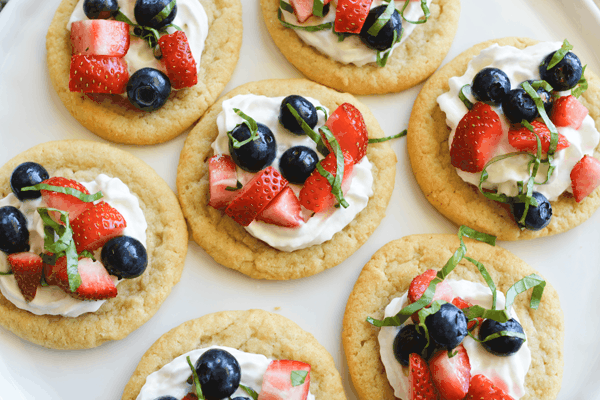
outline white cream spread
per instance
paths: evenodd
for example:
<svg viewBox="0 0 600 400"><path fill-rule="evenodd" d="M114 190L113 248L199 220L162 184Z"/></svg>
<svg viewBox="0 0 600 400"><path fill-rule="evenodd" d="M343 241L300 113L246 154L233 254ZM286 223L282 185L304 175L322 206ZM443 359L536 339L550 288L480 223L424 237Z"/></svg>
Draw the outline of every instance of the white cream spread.
<svg viewBox="0 0 600 400"><path fill-rule="evenodd" d="M26 302L19 288L13 275L0 276L0 290L4 296L16 306L37 315L60 315L68 317L75 317L88 312L96 312L106 300L92 301L82 301L72 297L56 286L38 287L35 298L30 302ZM119 178L111 178L101 173L92 182L81 182L92 194L101 191L104 197L94 203L104 201L121 213L127 224L123 234L137 239L146 247L146 236L147 222L136 198ZM30 234L30 251L37 254L42 252L44 245L43 241L44 235L43 223L38 213L37 208L46 206L40 198L22 202L11 192L8 196L0 200L0 207L13 206L21 210L26 217ZM0 251L0 271L5 272L10 270L6 254ZM95 258L99 259L100 249L95 252ZM118 279L113 276L113 283L118 284Z"/></svg>
<svg viewBox="0 0 600 400"><path fill-rule="evenodd" d="M312 46L322 53L339 62L346 64L353 64L360 67L368 63L376 62L377 56L377 51L369 48L363 43L357 35L351 35L340 42L337 35L330 29L312 32L296 29L295 30L298 36L306 43ZM311 16L308 20L303 23L299 23L295 15L286 11L282 11L284 21L294 25L303 26L319 25L330 22L334 22L337 0L332 0L330 4L330 11L326 16L322 17ZM411 21L416 21L424 15L422 10L420 1L410 1L404 13L404 17ZM402 38L400 42L393 46L392 51L409 37L417 25L402 20ZM373 0L371 7L372 8L385 4L382 0ZM396 7L399 13L404 5L404 1L396 1ZM428 7L433 0L427 0ZM285 0L288 4L289 0Z"/></svg>
<svg viewBox="0 0 600 400"><path fill-rule="evenodd" d="M525 392L524 384L526 375L531 363L531 354L526 341L516 354L506 357L499 357L488 352L485 348L467 335L462 343L468 354L471 367L471 377L481 373L490 379L500 379L508 386L508 394L516 400L524 396ZM403 367L396 359L393 352L393 341L401 327L382 327L378 336L381 360L385 368L389 383L394 389L395 396L402 399L407 399L410 388L408 377L408 367ZM481 284L463 280L445 280L450 286L455 296L460 297L474 305L478 305L490 309L492 304L492 296L491 291L488 287ZM393 299L385 310L385 317L395 316L407 303L408 291L400 297ZM505 298L503 293L497 291L496 309L503 309L505 305ZM511 308L509 313L511 317L520 322L513 308ZM473 332L477 338L478 328ZM406 323L412 323L410 317Z"/></svg>
<svg viewBox="0 0 600 400"><path fill-rule="evenodd" d="M511 81L511 89L516 89L521 82L531 79L540 80L538 67L546 56L561 47L561 43L543 42L521 50L511 46L500 46L495 44L484 50L471 60L464 75L460 77L454 77L449 80L450 91L439 96L437 100L441 110L445 112L447 125L452 129L448 142L450 147L458 124L468 110L459 98L458 94L463 85L471 83L477 72L486 67L495 67L505 72ZM567 148L556 152L553 164L556 167L549 181L545 184L535 186L535 190L541 193L553 202L565 191L571 192L571 184L570 173L575 164L585 155L594 155L594 151L600 140L600 135L596 129L593 119L588 114L578 130L568 127L558 127L558 132L566 137L571 145ZM482 188L498 191L511 197L518 194L517 181L526 181L529 177L527 166L532 157L524 155L509 158L496 162L487 168L488 178ZM498 114L503 126L504 134L492 157L517 151L508 142L509 123L503 115L502 106L492 107ZM464 181L478 186L481 173L471 173L456 169L457 173ZM547 172L548 164L542 164L536 177L536 182L544 182ZM564 92L560 95L567 95L571 92ZM475 101L471 96L470 101Z"/></svg>
<svg viewBox="0 0 600 400"><path fill-rule="evenodd" d="M372 167L366 156L361 161L354 165L351 187L344 196L350 206L346 208L340 207L317 213L301 226L297 228L288 228L277 226L259 221L253 221L246 229L249 233L273 247L283 251L292 251L304 248L330 240L334 234L340 231L355 218L358 213L364 209L373 193L372 187L373 183ZM296 135L291 133L280 124L278 120L280 106L284 97L270 97L251 95L239 95L223 102L223 111L217 116L217 122L219 134L212 146L215 154L229 154L228 138L227 133L243 121L232 109L237 108L260 123L268 126L273 133L277 144L277 150L275 159L271 165L278 169L279 160L285 151L292 147L301 145L311 148L316 151L316 145L307 135ZM253 176L238 169L238 179L244 184ZM319 119L315 130L326 123L323 113L318 111ZM307 98L315 107L322 106L316 99ZM298 194L302 186L290 184L291 188Z"/></svg>

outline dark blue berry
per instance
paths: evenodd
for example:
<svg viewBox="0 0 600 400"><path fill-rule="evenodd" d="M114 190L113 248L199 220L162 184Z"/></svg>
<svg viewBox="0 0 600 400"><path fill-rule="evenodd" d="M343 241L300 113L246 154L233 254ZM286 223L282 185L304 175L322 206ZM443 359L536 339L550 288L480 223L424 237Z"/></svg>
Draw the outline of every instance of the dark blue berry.
<svg viewBox="0 0 600 400"><path fill-rule="evenodd" d="M472 93L477 100L492 105L499 105L502 101L504 97L510 91L511 85L509 78L503 71L497 68L484 68L475 75L471 87Z"/></svg>
<svg viewBox="0 0 600 400"><path fill-rule="evenodd" d="M161 396L153 400L178 400L178 399L172 396L166 395L165 396Z"/></svg>
<svg viewBox="0 0 600 400"><path fill-rule="evenodd" d="M147 253L145 248L140 241L132 237L126 236L118 236L108 241L103 247L101 253L101 258L102 262L109 273L118 277L128 279L140 276L146 269L148 262Z"/></svg>
<svg viewBox="0 0 600 400"><path fill-rule="evenodd" d="M205 397L209 400L226 398L232 395L236 391L239 386L241 377L241 368L236 358L227 351L219 349L210 349L201 355L195 364L195 368Z"/></svg>
<svg viewBox="0 0 600 400"><path fill-rule="evenodd" d="M280 160L279 165L279 169L284 178L286 178L290 183L299 184L303 184L316 167L319 160L316 152L310 148L305 146L295 146L285 151Z"/></svg>
<svg viewBox="0 0 600 400"><path fill-rule="evenodd" d="M415 353L421 355L427 345L427 338L423 335L417 332L416 326L412 324L409 324L402 327L395 337L393 344L393 350L396 360L405 366L409 366L409 358L410 354Z"/></svg>
<svg viewBox="0 0 600 400"><path fill-rule="evenodd" d="M551 114L552 107L554 102L554 97L547 91L544 88L540 87L536 90L537 93L540 97L542 101L547 115L550 116ZM534 80L527 80L527 81L530 85L533 84Z"/></svg>
<svg viewBox="0 0 600 400"><path fill-rule="evenodd" d="M25 187L36 185L49 178L49 175L45 168L39 164L32 162L25 162L16 167L11 176L10 181L11 187L13 192L18 199L22 201L41 197L41 191L26 191L22 192L21 189Z"/></svg>
<svg viewBox="0 0 600 400"><path fill-rule="evenodd" d="M463 312L457 307L450 303L446 303L441 306L439 311L434 314L428 316L425 321L431 339L435 340L439 344L449 350L453 349L460 344L467 334L467 319Z"/></svg>
<svg viewBox="0 0 600 400"><path fill-rule="evenodd" d="M22 212L13 206L7 206L0 208L0 250L8 254L29 251L29 232L26 219Z"/></svg>
<svg viewBox="0 0 600 400"><path fill-rule="evenodd" d="M237 397L232 398L232 400L253 400L251 399L252 398L239 396Z"/></svg>
<svg viewBox="0 0 600 400"><path fill-rule="evenodd" d="M523 120L530 122L537 117L538 111L534 100L526 93L524 89L519 87L508 92L508 94L502 99L502 108L505 115L511 123L519 123Z"/></svg>
<svg viewBox="0 0 600 400"><path fill-rule="evenodd" d="M393 13L389 20L381 29L375 37L368 33L369 29L376 23L378 19L384 12L388 5L386 4L370 9L363 26L359 34L361 41L368 47L375 50L382 51L386 50L392 47L394 39L394 32L396 32L397 41L401 37L402 29L402 20L398 11L394 9Z"/></svg>
<svg viewBox="0 0 600 400"><path fill-rule="evenodd" d="M86 16L90 19L107 19L116 16L119 10L119 6L117 0L84 0L83 7L84 12Z"/></svg>
<svg viewBox="0 0 600 400"><path fill-rule="evenodd" d="M290 111L287 104L290 104L304 121L308 124L310 128L314 128L318 121L317 110L313 104L302 96L295 95L291 95L283 99L280 107L279 122L289 131L297 135L301 135L305 134L302 128Z"/></svg>
<svg viewBox="0 0 600 400"><path fill-rule="evenodd" d="M491 353L498 356L508 356L517 352L521 347L524 342L524 339L508 336L503 336L487 341L481 343L486 350ZM479 332L479 340L483 340L493 334L504 331L514 332L524 334L523 328L519 322L511 318L506 323L501 323L487 318L481 325Z"/></svg>
<svg viewBox="0 0 600 400"><path fill-rule="evenodd" d="M130 78L127 85L127 92L129 100L134 106L143 111L153 111L162 107L167 100L171 91L171 85L167 76L161 71L151 68L142 68L134 73Z"/></svg>
<svg viewBox="0 0 600 400"><path fill-rule="evenodd" d="M153 28L158 30L172 23L177 13L177 6L175 5L168 16L164 19L160 21L155 17L160 14L163 9L172 1L170 0L137 0L134 9L134 14L137 24Z"/></svg>
<svg viewBox="0 0 600 400"><path fill-rule="evenodd" d="M550 222L552 215L552 206L546 197L542 194L538 192L533 192L532 197L536 199L538 203L537 207L530 205L524 222L527 229L534 231L538 231L546 227ZM525 203L514 203L512 206L512 212L516 221L520 221L525 208Z"/></svg>
<svg viewBox="0 0 600 400"><path fill-rule="evenodd" d="M568 90L576 86L580 79L582 74L582 66L580 60L574 53L570 52L566 53L562 60L549 70L547 68L554 54L554 52L547 56L539 67L539 71L541 78L550 84L554 90L559 91Z"/></svg>
<svg viewBox="0 0 600 400"><path fill-rule="evenodd" d="M257 172L270 165L274 160L276 153L276 143L275 138L271 130L265 125L258 123L258 138L247 143L238 148L234 148L232 140L229 140L229 150L232 158L239 167L250 172ZM251 137L251 133L246 124L241 124L234 128L230 135L240 142L241 142Z"/></svg>

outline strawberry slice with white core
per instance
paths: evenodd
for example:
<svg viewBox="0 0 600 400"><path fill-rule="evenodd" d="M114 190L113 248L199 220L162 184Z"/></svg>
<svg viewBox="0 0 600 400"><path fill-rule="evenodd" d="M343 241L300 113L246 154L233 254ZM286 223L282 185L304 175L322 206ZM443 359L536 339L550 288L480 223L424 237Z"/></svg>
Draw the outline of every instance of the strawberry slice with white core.
<svg viewBox="0 0 600 400"><path fill-rule="evenodd" d="M281 191L269 205L258 215L256 219L274 225L292 228L298 227L304 223L302 216L301 204L292 189L288 186Z"/></svg>
<svg viewBox="0 0 600 400"><path fill-rule="evenodd" d="M226 155L215 155L209 159L209 183L210 199L208 205L216 209L224 209L239 192L234 190L228 190L227 188L237 188L237 180L236 165L230 156Z"/></svg>
<svg viewBox="0 0 600 400"><path fill-rule="evenodd" d="M126 55L130 46L129 25L124 22L111 20L97 19L95 20L85 20L73 22L71 28L71 34L72 54L77 55L100 55L116 57L122 57Z"/></svg>
<svg viewBox="0 0 600 400"><path fill-rule="evenodd" d="M42 189L41 193L43 201L49 208L53 208L68 212L70 222L74 221L80 214L94 205L92 202L85 202L74 196ZM75 189L85 194L90 194L88 190L81 184L74 180L61 177L53 177L41 182L48 185ZM57 222L62 224L59 213L55 212L49 212L50 216Z"/></svg>
<svg viewBox="0 0 600 400"><path fill-rule="evenodd" d="M443 400L463 400L469 389L469 385L471 380L470 363L468 355L462 344L461 344L451 351L458 353L450 358L447 351L443 350L434 355L429 362L429 366L431 371L433 380Z"/></svg>
<svg viewBox="0 0 600 400"><path fill-rule="evenodd" d="M349 103L343 103L330 115L326 122L326 126L330 129L338 142L343 152L348 152L354 160L354 163L358 163L366 155L368 144L368 132L362 115L356 107ZM322 133L322 139L328 148L332 149Z"/></svg>
<svg viewBox="0 0 600 400"><path fill-rule="evenodd" d="M115 209L105 202L101 202L80 214L78 218L72 222L73 236L78 254L85 250L92 252L102 246L109 240L114 237L121 235L127 225L123 216Z"/></svg>
<svg viewBox="0 0 600 400"><path fill-rule="evenodd" d="M290 0L290 4L292 7L297 18L298 22L302 23L304 22L313 15L314 0ZM325 0L323 5L329 4L330 0Z"/></svg>
<svg viewBox="0 0 600 400"><path fill-rule="evenodd" d="M431 269L426 271L422 274L414 277L409 286L408 299L410 303L418 301L426 290L433 279L438 275L436 270ZM448 283L441 281L436 286L435 293L432 301L437 300L444 300L450 303L454 297L453 292Z"/></svg>
<svg viewBox="0 0 600 400"><path fill-rule="evenodd" d="M408 400L438 400L438 395L432 379L431 373L426 361L416 353L409 354L409 373L408 378L410 386L409 389Z"/></svg>
<svg viewBox="0 0 600 400"><path fill-rule="evenodd" d="M27 302L32 301L35 297L37 289L40 284L43 272L43 262L41 257L36 254L28 252L10 254L7 258L18 286L23 296Z"/></svg>
<svg viewBox="0 0 600 400"><path fill-rule="evenodd" d="M561 97L555 101L552 108L551 119L555 126L560 127L564 127L568 126L575 129L579 129L583 121L590 111L581 103L580 103L578 99L571 95Z"/></svg>
<svg viewBox="0 0 600 400"><path fill-rule="evenodd" d="M600 184L600 161L593 157L586 154L572 169L570 176L572 184L572 189L576 202L580 202L587 196L593 192Z"/></svg>
<svg viewBox="0 0 600 400"><path fill-rule="evenodd" d="M81 278L81 284L73 294L70 289L67 271L66 257L64 256L56 260L55 266L49 265L45 265L45 277L48 284L58 286L73 297L83 300L101 300L116 297L117 293L117 289L111 277L101 262L93 260L89 258L81 258L78 262L78 271Z"/></svg>
<svg viewBox="0 0 600 400"><path fill-rule="evenodd" d="M257 400L305 400L308 395L310 384L310 365L302 362L289 360L274 360L269 365L263 377L262 387Z"/></svg>

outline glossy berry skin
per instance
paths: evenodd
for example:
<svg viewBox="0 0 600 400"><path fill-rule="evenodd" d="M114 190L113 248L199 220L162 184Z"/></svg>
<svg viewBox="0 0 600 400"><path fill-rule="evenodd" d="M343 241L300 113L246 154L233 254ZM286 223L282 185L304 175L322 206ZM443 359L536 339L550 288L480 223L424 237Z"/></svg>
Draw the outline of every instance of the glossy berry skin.
<svg viewBox="0 0 600 400"><path fill-rule="evenodd" d="M554 54L554 52L547 56L539 67L539 71L541 78L550 84L554 90L559 91L568 90L576 86L580 79L582 74L582 66L578 57L574 53L569 52L564 56L562 60L549 70L547 68Z"/></svg>
<svg viewBox="0 0 600 400"><path fill-rule="evenodd" d="M18 199L22 201L41 197L41 191L27 191L21 192L21 189L25 187L36 185L49 178L49 175L45 168L39 164L32 162L25 162L16 167L11 176L10 181L12 191Z"/></svg>
<svg viewBox="0 0 600 400"><path fill-rule="evenodd" d="M305 134L302 128L290 111L287 105L288 103L296 110L299 115L309 126L312 130L317 125L318 119L317 110L313 104L302 96L295 95L291 95L283 99L281 104L279 116L279 122L289 131L297 135L303 135Z"/></svg>
<svg viewBox="0 0 600 400"><path fill-rule="evenodd" d="M210 349L201 355L197 361L195 367L204 395L208 400L215 399L221 399L229 397L236 391L239 386L241 377L241 368L236 358L228 352L220 349Z"/></svg>
<svg viewBox="0 0 600 400"><path fill-rule="evenodd" d="M167 396L161 396L155 399L156 400L178 400L178 399L172 396L171 396L165 395Z"/></svg>
<svg viewBox="0 0 600 400"><path fill-rule="evenodd" d="M151 68L142 68L134 73L130 78L127 84L127 93L129 100L134 106L143 111L153 111L162 107L166 102L171 91L171 85L167 76L161 71Z"/></svg>
<svg viewBox="0 0 600 400"><path fill-rule="evenodd" d="M101 253L101 259L104 266L111 275L114 275L121 279L123 278L128 279L140 276L146 269L148 262L147 253L142 243L133 237L125 236L119 236L109 240L103 247Z"/></svg>
<svg viewBox="0 0 600 400"><path fill-rule="evenodd" d="M439 311L434 314L427 317L425 321L431 338L448 350L452 350L459 345L467 334L467 319L463 312L457 307L450 303L446 303L441 306Z"/></svg>
<svg viewBox="0 0 600 400"><path fill-rule="evenodd" d="M519 123L523 120L530 122L537 117L538 111L534 100L521 88L510 90L508 93L502 100L502 108L505 115L511 123Z"/></svg>
<svg viewBox="0 0 600 400"><path fill-rule="evenodd" d="M271 130L265 125L258 123L258 139L249 142L237 149L234 148L231 139L229 142L229 148L230 154L235 163L241 168L246 171L253 172L257 172L270 165L273 161L276 155L276 140ZM234 128L231 134L235 139L241 142L251 137L251 133L246 124L240 124Z"/></svg>
<svg viewBox="0 0 600 400"><path fill-rule="evenodd" d="M359 36L362 42L368 47L375 50L382 51L386 50L392 47L394 38L394 32L396 32L397 39L400 38L402 31L402 20L397 10L394 10L392 15L387 23L383 27L376 36L373 36L367 32L375 23L379 17L384 12L387 7L387 4L385 4L371 9L368 14L363 26L360 32Z"/></svg>
<svg viewBox="0 0 600 400"><path fill-rule="evenodd" d="M117 0L84 0L83 7L84 12L86 16L90 19L107 19L116 16L119 10L119 6Z"/></svg>
<svg viewBox="0 0 600 400"><path fill-rule="evenodd" d="M21 211L12 206L7 206L0 208L0 250L8 254L28 251L30 247L29 244L29 231L27 227L27 220Z"/></svg>
<svg viewBox="0 0 600 400"><path fill-rule="evenodd" d="M427 338L416 330L416 326L413 324L409 324L402 327L395 337L393 344L393 349L394 355L397 361L404 366L409 366L409 358L410 354L415 353L421 355L427 344Z"/></svg>
<svg viewBox="0 0 600 400"><path fill-rule="evenodd" d="M136 20L139 25L150 27L158 30L172 23L177 13L177 5L174 6L167 18L159 22L153 20L172 0L137 0L134 9L134 15Z"/></svg>
<svg viewBox="0 0 600 400"><path fill-rule="evenodd" d="M316 166L319 160L316 152L310 148L303 146L295 146L285 151L282 156L279 162L279 168L284 178L286 178L290 183L299 184L303 184L312 173Z"/></svg>
<svg viewBox="0 0 600 400"><path fill-rule="evenodd" d="M540 87L536 90L536 92L540 97L541 98L547 115L550 117L554 102L554 98L551 94L551 93L547 91L544 88ZM534 80L527 80L527 81L530 85L533 84Z"/></svg>
<svg viewBox="0 0 600 400"><path fill-rule="evenodd" d="M521 347L525 340L517 337L503 336L488 341L482 342L482 346L489 352L498 356L509 356L517 352ZM507 322L503 323L498 322L491 319L486 319L481 325L479 333L479 339L482 340L491 335L503 331L509 331L524 334L523 328L519 322L511 318Z"/></svg>
<svg viewBox="0 0 600 400"><path fill-rule="evenodd" d="M538 192L533 192L532 197L536 199L538 203L537 207L533 206L529 206L527 215L524 222L526 228L533 231L537 231L543 229L550 223L552 215L552 206L546 197L542 194ZM525 203L516 203L512 205L512 212L516 222L518 222L522 217L525 207Z"/></svg>
<svg viewBox="0 0 600 400"><path fill-rule="evenodd" d="M231 399L233 400L252 400L251 398L247 397L243 397L239 396L241 397L235 397Z"/></svg>
<svg viewBox="0 0 600 400"><path fill-rule="evenodd" d="M475 75L471 87L472 93L477 100L492 105L500 105L505 95L510 91L511 85L509 78L503 71L497 68L484 68Z"/></svg>

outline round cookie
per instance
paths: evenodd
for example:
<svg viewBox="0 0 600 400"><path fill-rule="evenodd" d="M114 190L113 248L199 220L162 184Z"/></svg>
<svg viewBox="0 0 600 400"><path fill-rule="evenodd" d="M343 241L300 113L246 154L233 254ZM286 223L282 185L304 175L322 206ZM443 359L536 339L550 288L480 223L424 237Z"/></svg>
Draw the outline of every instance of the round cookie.
<svg viewBox="0 0 600 400"><path fill-rule="evenodd" d="M247 311L226 311L209 314L197 319L186 322L160 337L145 353L124 390L122 400L132 400L137 397L148 376L180 355L196 349L216 345L226 346L250 353L261 354L269 358L301 361L311 365L310 378L310 391L317 400L346 400L339 374L331 356L324 347L320 345L313 335L305 331L292 321L280 315L260 310L249 310Z"/></svg>
<svg viewBox="0 0 600 400"><path fill-rule="evenodd" d="M600 190L595 191L578 205L571 194L564 194L552 203L553 216L549 225L540 231L520 230L515 222L508 206L488 199L480 193L477 188L465 182L460 178L451 164L448 141L449 131L444 114L436 102L438 96L449 90L448 79L454 76L462 76L466 70L468 62L482 50L495 43L512 46L522 49L538 42L531 39L513 37L488 41L477 45L465 51L433 75L424 86L414 104L408 127L407 146L414 174L427 200L445 216L458 225L466 225L480 231L495 235L501 240L520 240L552 235L566 231L580 224L589 218L600 205ZM589 83L589 89L578 99L588 108L590 116L594 119L596 127L600 130L600 79L587 69L585 75ZM600 151L600 144L595 151Z"/></svg>
<svg viewBox="0 0 600 400"><path fill-rule="evenodd" d="M368 145L367 156L373 166L372 172L374 179L373 189L374 195L370 198L367 206L354 220L327 242L291 252L282 252L253 237L232 219L209 206L208 159L214 154L211 145L218 134L216 118L222 109L222 101L240 94L253 94L273 97L294 94L315 98L332 111L345 102L352 103L361 111L371 138L383 137L384 133L369 109L349 94L343 94L306 80L271 80L248 83L235 89L211 107L187 138L180 157L177 176L177 186L181 205L185 216L191 228L194 240L202 247L219 263L257 279L287 280L310 276L339 264L348 257L366 241L384 216L394 186L396 157L388 142Z"/></svg>
<svg viewBox="0 0 600 400"><path fill-rule="evenodd" d="M460 13L460 0L434 0L430 7L431 15L426 23L418 25L405 42L394 50L385 67L379 67L373 63L358 67L353 64L344 64L334 60L302 41L292 29L284 27L277 18L280 0L260 0L264 19L273 40L285 57L301 72L310 79L338 90L358 94L378 94L399 92L416 85L426 79L439 67L450 48L457 29ZM403 24L409 23L403 20Z"/></svg>
<svg viewBox="0 0 600 400"><path fill-rule="evenodd" d="M152 317L180 278L187 250L188 238L186 225L176 198L172 191L151 167L129 153L98 142L73 140L43 143L16 156L0 169L0 199L11 193L10 176L15 167L25 161L32 161L42 164L50 174L83 181L92 180L100 173L120 178L137 197L148 224L147 237L148 267L141 277L133 279L125 279L119 284L117 297L106 301L95 313L87 313L75 318L50 315L36 315L18 308L0 294L0 324L24 339L49 348L60 349L79 349L96 347L107 341L122 339Z"/></svg>
<svg viewBox="0 0 600 400"><path fill-rule="evenodd" d="M361 400L371 399L376 400L395 399L392 388L388 383L384 367L380 359L380 350L378 340L379 329L366 322L367 316L382 320L385 307L395 298L406 292L412 279L428 269L440 270L460 245L457 235L412 235L390 242L375 253L371 260L364 267L347 302L343 323L343 343L351 378ZM529 309L531 292L517 296L513 307L517 313L527 336L527 342L531 351L532 363L526 377L525 386L527 393L521 400L546 400L555 399L560 388L563 369L564 320L557 293L551 285L547 283L539 310ZM536 271L524 262L506 250L466 238L467 255L479 261L485 266L496 285L497 289L503 293L518 280ZM462 260L449 275L448 279L464 279L486 285L476 267Z"/></svg>
<svg viewBox="0 0 600 400"><path fill-rule="evenodd" d="M232 75L238 60L242 39L242 8L240 0L199 0L207 13L209 24L209 30L201 60L198 82L195 86L172 92L166 104L158 110L151 112L143 112L134 107L124 97L115 95L95 95L93 101L90 96L77 92L69 92L69 80L71 51L70 32L65 28L78 0L62 0L48 31L46 42L48 67L52 83L60 99L72 115L85 127L102 138L119 143L144 145L161 143L176 137L194 124L215 100L224 88Z"/></svg>

